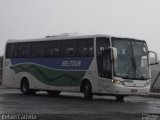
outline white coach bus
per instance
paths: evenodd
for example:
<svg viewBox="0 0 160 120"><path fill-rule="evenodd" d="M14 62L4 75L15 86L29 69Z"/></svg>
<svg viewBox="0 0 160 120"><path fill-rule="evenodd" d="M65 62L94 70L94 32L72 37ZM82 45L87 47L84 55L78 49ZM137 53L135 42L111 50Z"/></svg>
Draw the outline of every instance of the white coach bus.
<svg viewBox="0 0 160 120"><path fill-rule="evenodd" d="M19 40L10 40L7 42L4 56L3 75L3 79L2 84L7 87L18 88L22 91L23 94L34 94L38 91L47 91L49 95L57 96L62 91L83 92L86 99L91 99L93 95L114 95L117 99L122 100L124 96L131 95L146 95L149 93L151 80L151 74L149 57L149 53L150 53L144 40L139 40L128 38L122 38L104 35L86 35L84 36L58 35L56 36L49 36L41 39ZM156 53L152 53L156 56L157 57ZM156 58L155 64L157 60Z"/></svg>

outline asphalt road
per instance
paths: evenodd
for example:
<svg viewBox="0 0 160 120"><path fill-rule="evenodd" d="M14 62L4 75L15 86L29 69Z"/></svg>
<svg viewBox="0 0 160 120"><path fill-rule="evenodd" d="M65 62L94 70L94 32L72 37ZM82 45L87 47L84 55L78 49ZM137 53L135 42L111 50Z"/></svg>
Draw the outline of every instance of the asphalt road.
<svg viewBox="0 0 160 120"><path fill-rule="evenodd" d="M3 116L12 115L26 115L33 114L35 115L37 120L160 120L160 98L147 97L137 96L129 96L124 99L124 101L118 102L115 99L115 97L109 96L95 96L92 100L88 101L83 99L83 95L82 94L72 93L66 93L68 92L61 93L59 97L50 97L44 92L40 92L37 94L33 96L28 96L22 95L20 91L15 89L0 89L0 119L6 119L8 118ZM143 119L143 118L147 118L148 119Z"/></svg>

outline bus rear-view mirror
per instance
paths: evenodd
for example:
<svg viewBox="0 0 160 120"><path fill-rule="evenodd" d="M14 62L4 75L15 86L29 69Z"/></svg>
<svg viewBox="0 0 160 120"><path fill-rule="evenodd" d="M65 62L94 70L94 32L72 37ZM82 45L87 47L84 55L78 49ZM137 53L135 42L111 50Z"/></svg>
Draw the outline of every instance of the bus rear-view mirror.
<svg viewBox="0 0 160 120"><path fill-rule="evenodd" d="M113 60L117 60L117 48L111 47L112 55Z"/></svg>
<svg viewBox="0 0 160 120"><path fill-rule="evenodd" d="M150 61L150 65L155 65L159 63L159 58L156 52L150 51L149 50L149 55L150 59L149 57Z"/></svg>

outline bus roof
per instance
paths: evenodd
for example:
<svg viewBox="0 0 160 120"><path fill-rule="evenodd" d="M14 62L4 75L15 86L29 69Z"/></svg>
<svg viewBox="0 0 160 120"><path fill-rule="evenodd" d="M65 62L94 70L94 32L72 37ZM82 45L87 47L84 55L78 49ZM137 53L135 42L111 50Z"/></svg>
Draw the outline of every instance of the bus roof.
<svg viewBox="0 0 160 120"><path fill-rule="evenodd" d="M22 40L18 39L10 39L6 42L9 43L24 42L40 41L55 40L67 39L71 39L78 38L76 39L80 38L79 39L87 38L102 37L117 38L125 39L129 39L141 41L145 41L143 40L136 39L134 38L120 37L113 36L104 34L100 34L88 35L82 35L75 33L77 34L72 34L64 33L64 34L49 36L44 37L46 38L31 39L20 39Z"/></svg>

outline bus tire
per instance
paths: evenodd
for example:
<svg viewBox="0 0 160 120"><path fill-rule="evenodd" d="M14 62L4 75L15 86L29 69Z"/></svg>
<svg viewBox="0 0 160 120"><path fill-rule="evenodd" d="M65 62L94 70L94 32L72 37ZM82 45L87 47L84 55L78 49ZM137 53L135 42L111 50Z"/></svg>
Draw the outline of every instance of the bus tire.
<svg viewBox="0 0 160 120"><path fill-rule="evenodd" d="M47 91L48 95L54 97L58 97L61 92L62 91L53 91L49 90L51 91Z"/></svg>
<svg viewBox="0 0 160 120"><path fill-rule="evenodd" d="M92 88L91 84L88 80L84 82L83 87L84 98L87 100L88 100L92 99L93 95L92 92Z"/></svg>
<svg viewBox="0 0 160 120"><path fill-rule="evenodd" d="M21 92L25 95L32 95L36 94L36 91L35 90L31 90L29 87L29 83L27 78L23 78L21 82L20 88Z"/></svg>
<svg viewBox="0 0 160 120"><path fill-rule="evenodd" d="M119 101L123 101L125 96L123 95L116 95L116 100Z"/></svg>

